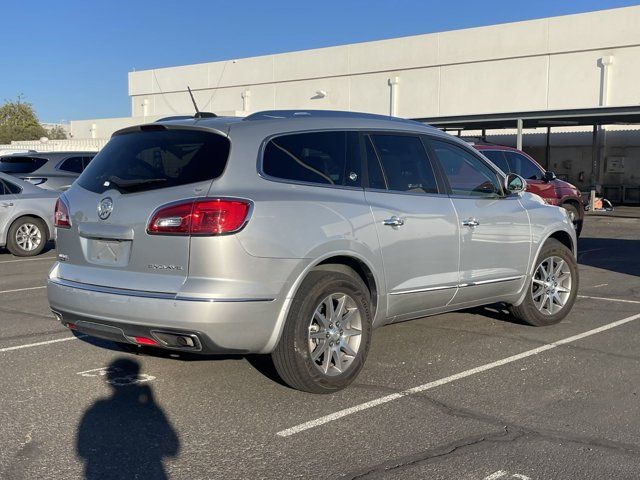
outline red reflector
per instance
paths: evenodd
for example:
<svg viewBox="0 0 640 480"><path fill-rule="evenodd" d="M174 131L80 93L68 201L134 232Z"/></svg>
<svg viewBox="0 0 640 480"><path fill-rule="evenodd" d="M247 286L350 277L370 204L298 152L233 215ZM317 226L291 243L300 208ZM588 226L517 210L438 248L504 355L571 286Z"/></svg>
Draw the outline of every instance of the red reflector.
<svg viewBox="0 0 640 480"><path fill-rule="evenodd" d="M196 200L162 207L155 212L147 228L147 232L151 234L170 235L218 235L238 231L245 223L249 210L250 203L242 200L220 199L211 199L209 200Z"/></svg>
<svg viewBox="0 0 640 480"><path fill-rule="evenodd" d="M68 207L65 201L60 197L56 202L54 214L54 226L58 228L70 228L71 226Z"/></svg>
<svg viewBox="0 0 640 480"><path fill-rule="evenodd" d="M145 337L134 337L134 339L137 344L144 345L158 345L158 344L155 340Z"/></svg>
<svg viewBox="0 0 640 480"><path fill-rule="evenodd" d="M77 327L75 323L67 323L66 326L71 330L77 330Z"/></svg>

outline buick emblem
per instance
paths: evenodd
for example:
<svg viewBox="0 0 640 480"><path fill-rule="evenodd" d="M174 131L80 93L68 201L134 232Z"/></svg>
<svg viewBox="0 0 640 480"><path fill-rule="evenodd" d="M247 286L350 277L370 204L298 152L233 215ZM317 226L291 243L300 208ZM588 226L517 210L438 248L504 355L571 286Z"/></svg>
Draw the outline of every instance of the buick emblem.
<svg viewBox="0 0 640 480"><path fill-rule="evenodd" d="M98 215L101 220L106 220L111 214L113 210L113 201L110 197L106 197L99 202L97 210L98 211Z"/></svg>

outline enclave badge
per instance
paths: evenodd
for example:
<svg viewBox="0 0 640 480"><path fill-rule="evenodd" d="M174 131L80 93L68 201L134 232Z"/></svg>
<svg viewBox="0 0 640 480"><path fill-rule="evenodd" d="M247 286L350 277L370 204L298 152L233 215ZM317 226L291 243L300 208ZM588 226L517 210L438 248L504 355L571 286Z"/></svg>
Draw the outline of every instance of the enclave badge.
<svg viewBox="0 0 640 480"><path fill-rule="evenodd" d="M97 210L98 211L98 215L101 220L105 220L109 217L113 210L113 201L110 197L106 197L99 202Z"/></svg>

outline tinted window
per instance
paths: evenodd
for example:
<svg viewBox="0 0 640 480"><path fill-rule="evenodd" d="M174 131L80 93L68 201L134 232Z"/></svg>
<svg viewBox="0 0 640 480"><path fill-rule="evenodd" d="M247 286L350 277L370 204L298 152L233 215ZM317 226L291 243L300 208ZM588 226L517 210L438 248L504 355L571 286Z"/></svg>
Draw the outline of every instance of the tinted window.
<svg viewBox="0 0 640 480"><path fill-rule="evenodd" d="M266 144L263 160L263 170L265 174L274 177L294 181L333 185L350 186L360 186L360 171L361 163L358 145L358 134L354 132L313 132L280 136L272 139Z"/></svg>
<svg viewBox="0 0 640 480"><path fill-rule="evenodd" d="M370 135L382 167L387 184L389 190L408 192L438 193L437 185L433 171L420 138L412 136L400 135Z"/></svg>
<svg viewBox="0 0 640 480"><path fill-rule="evenodd" d="M386 189L387 187L379 160L370 138L368 136L365 138L366 146L367 166L369 186L370 188L381 189Z"/></svg>
<svg viewBox="0 0 640 480"><path fill-rule="evenodd" d="M95 156L85 156L87 157L83 157L83 170L87 167L94 157Z"/></svg>
<svg viewBox="0 0 640 480"><path fill-rule="evenodd" d="M31 173L40 168L47 162L47 159L27 157L4 157L0 159L0 172L7 173L23 173L21 174Z"/></svg>
<svg viewBox="0 0 640 480"><path fill-rule="evenodd" d="M505 156L504 155L503 151L497 150L481 150L480 152L497 166L505 173L511 173L510 167Z"/></svg>
<svg viewBox="0 0 640 480"><path fill-rule="evenodd" d="M19 194L22 192L22 188L19 186L12 183L8 181L4 181L5 193L6 194Z"/></svg>
<svg viewBox="0 0 640 480"><path fill-rule="evenodd" d="M430 140L431 144L437 155L454 195L477 196L487 196L491 197L503 193L496 173L486 164L472 153L460 147L447 142L435 140Z"/></svg>
<svg viewBox="0 0 640 480"><path fill-rule="evenodd" d="M227 163L230 146L227 137L198 130L171 130L137 131L114 136L81 174L77 182L84 188L100 194L110 188L118 188L124 193L170 187L215 179L221 175Z"/></svg>
<svg viewBox="0 0 640 480"><path fill-rule="evenodd" d="M71 157L63 161L59 168L61 170L73 173L78 173L78 174L82 173L83 169L83 157Z"/></svg>
<svg viewBox="0 0 640 480"><path fill-rule="evenodd" d="M511 168L511 172L516 173L522 177L529 180L541 180L543 176L541 169L533 161L521 154L511 151L505 152Z"/></svg>

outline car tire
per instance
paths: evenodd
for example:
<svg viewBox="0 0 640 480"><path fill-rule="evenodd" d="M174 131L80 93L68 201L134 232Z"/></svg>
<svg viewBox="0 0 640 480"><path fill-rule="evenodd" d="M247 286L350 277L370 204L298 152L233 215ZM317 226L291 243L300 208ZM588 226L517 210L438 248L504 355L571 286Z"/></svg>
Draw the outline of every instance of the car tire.
<svg viewBox="0 0 640 480"><path fill-rule="evenodd" d="M38 218L32 217L21 217L13 222L8 231L7 236L7 248L13 255L21 257L26 257L39 255L44 249L48 240L48 233L46 223Z"/></svg>
<svg viewBox="0 0 640 480"><path fill-rule="evenodd" d="M509 308L512 315L521 321L533 326L546 326L559 323L570 312L576 299L579 283L577 263L570 249L555 239L549 239L542 248L536 261L532 277L526 287L527 289L524 300L520 305Z"/></svg>
<svg viewBox="0 0 640 480"><path fill-rule="evenodd" d="M364 365L370 344L372 324L369 290L357 273L350 268L339 266L323 266L311 272L302 283L292 302L279 342L272 354L273 363L282 380L291 387L305 392L325 394L343 389L354 380Z"/></svg>
<svg viewBox="0 0 640 480"><path fill-rule="evenodd" d="M574 204L570 203L565 203L561 205L568 213L572 220L576 232L576 236L579 237L582 229L583 220L580 217L578 209Z"/></svg>

